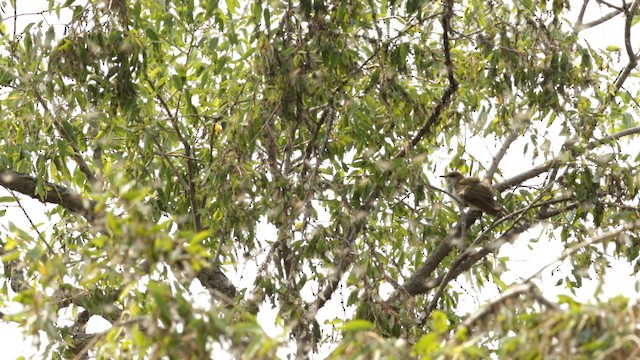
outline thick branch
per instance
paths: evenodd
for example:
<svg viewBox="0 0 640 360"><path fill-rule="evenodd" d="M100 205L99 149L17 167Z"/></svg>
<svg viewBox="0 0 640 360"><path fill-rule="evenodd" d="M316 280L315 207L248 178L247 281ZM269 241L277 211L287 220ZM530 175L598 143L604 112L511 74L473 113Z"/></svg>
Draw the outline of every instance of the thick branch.
<svg viewBox="0 0 640 360"><path fill-rule="evenodd" d="M424 293L429 290L437 286L430 277L444 258L448 256L455 243L455 240L461 238L461 224L457 224L447 235L438 246L430 255L420 268L413 273L400 290L395 292L388 301L391 302L400 295L405 293L412 296ZM476 211L472 211L465 214L464 224L467 229L480 217L481 213Z"/></svg>
<svg viewBox="0 0 640 360"><path fill-rule="evenodd" d="M51 203L60 205L69 211L80 215L84 217L91 223L97 215L94 211L95 201L90 200L83 197L79 194L62 186L46 182L44 184L44 194L37 194L37 179L31 176L11 171L0 172L0 185L6 188L20 193L45 203Z"/></svg>
<svg viewBox="0 0 640 360"><path fill-rule="evenodd" d="M10 190L15 191L33 198L45 203L51 203L60 205L69 211L85 217L90 223L102 214L96 214L94 210L95 202L85 198L79 194L70 190L65 187L48 182L44 182L45 188L45 192L43 196L36 193L37 185L37 180L31 176L11 171L5 171L0 173L0 185ZM234 298L237 292L234 286L217 265L211 264L211 268L205 268L198 273L197 277L205 287L212 291L216 291L232 299Z"/></svg>
<svg viewBox="0 0 640 360"><path fill-rule="evenodd" d="M92 292L65 284L51 296L52 302L56 303L59 309L65 308L71 304L84 308L90 314L100 316L112 323L120 318L122 311L112 303L120 296L122 289L118 289L106 294L102 294L99 292Z"/></svg>
<svg viewBox="0 0 640 360"><path fill-rule="evenodd" d="M514 186L520 184L525 181L535 177L548 171L553 167L554 163L553 161L549 161L542 164L534 167L524 172L503 181L494 185L494 187L497 191L501 192Z"/></svg>
<svg viewBox="0 0 640 360"><path fill-rule="evenodd" d="M70 351L75 355L73 360L82 360L89 359L88 352L89 349L93 343L96 336L95 334L86 334L86 327L91 315L91 313L84 311L79 313L77 318L73 325L68 330L72 338L72 342Z"/></svg>
<svg viewBox="0 0 640 360"><path fill-rule="evenodd" d="M216 298L223 301L228 306L233 305L233 300L237 294L237 290L226 275L222 271L220 267L214 261L209 261L209 267L206 267L200 270L196 276L203 286L211 291L212 295Z"/></svg>

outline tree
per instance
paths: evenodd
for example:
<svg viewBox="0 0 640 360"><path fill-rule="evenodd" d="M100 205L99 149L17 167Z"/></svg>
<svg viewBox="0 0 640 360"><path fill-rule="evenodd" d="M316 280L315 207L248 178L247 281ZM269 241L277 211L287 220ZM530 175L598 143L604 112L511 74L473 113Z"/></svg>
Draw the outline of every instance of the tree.
<svg viewBox="0 0 640 360"><path fill-rule="evenodd" d="M568 1L408 1L195 2L191 0L166 2L110 0L59 4L49 1L49 15L73 12L64 29L41 21L20 30L4 26L0 78L5 91L1 101L0 183L9 193L1 200L20 205L27 196L56 206L46 214L51 221L26 228L8 223L1 240L5 285L0 296L23 306L19 314L4 314L3 320L19 323L28 334L47 333L46 356L85 358L207 358L220 351L242 358L275 358L291 351L301 359L318 353L337 358L457 356L467 358L575 355L625 358L636 352L635 311L623 297L600 303L566 297L547 300L537 286L535 277L511 285L501 281L506 262L494 254L532 228L566 246L566 252L549 256L569 259L574 271L562 282L569 290L579 287L590 269L603 277L610 256L638 264L638 160L626 144L638 132L636 91L626 85L638 62L630 35L639 3L600 4L611 13L585 23L586 0L573 27L568 25ZM457 207L436 179L449 168L492 182L509 214L494 218ZM460 295L449 285L463 273L478 287L498 286L503 294L468 316L457 307ZM624 20L624 48L595 49L578 40L581 31L613 20ZM340 323L319 321L321 312L341 305L351 317ZM93 315L111 322L110 330L87 335L86 324ZM532 165L516 172L502 159L517 153ZM255 318L261 308L276 308L276 324L259 323ZM235 277L249 267L258 272L250 286L240 287ZM191 287L195 282L208 289L208 302L197 301ZM287 337L269 338L264 328L282 326ZM64 314L73 316L72 326L62 326ZM489 144L483 148L466 145L479 140ZM615 71L619 57L627 64Z"/></svg>

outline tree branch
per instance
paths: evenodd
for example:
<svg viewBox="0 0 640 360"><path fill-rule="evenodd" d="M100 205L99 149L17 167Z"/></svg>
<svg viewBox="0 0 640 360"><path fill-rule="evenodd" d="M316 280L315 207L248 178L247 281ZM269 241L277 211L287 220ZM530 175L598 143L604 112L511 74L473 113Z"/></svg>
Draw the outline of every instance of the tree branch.
<svg viewBox="0 0 640 360"><path fill-rule="evenodd" d="M447 0L444 5L445 9L442 15L443 36L442 37L447 75L448 85L426 122L418 132L412 139L409 146L402 149L395 156L397 159L406 157L410 149L414 148L425 135L436 126L438 120L442 118L442 113L446 107L450 104L452 96L457 91L458 85L454 75L454 69L451 57L450 41L449 37L451 30L451 21L453 17L453 0ZM330 299L345 272L353 261L352 256L345 256L328 277L328 282L319 293L309 310L309 314L316 314L319 309ZM358 212L366 215L350 224L347 230L346 243L351 245L361 230L364 219L370 214L375 202L380 195L381 189L379 185L371 191ZM451 246L450 242L443 241L443 251L449 252L447 246ZM388 175L389 171L386 171L384 176Z"/></svg>
<svg viewBox="0 0 640 360"><path fill-rule="evenodd" d="M549 301L541 295L538 289L531 283L526 283L511 287L505 291L497 298L488 302L473 314L468 317L462 322L461 327L466 327L470 332L476 324L491 315L495 313L497 308L501 306L509 307L510 301L522 295L529 295L536 301L548 307L552 310L557 310L557 306Z"/></svg>
<svg viewBox="0 0 640 360"><path fill-rule="evenodd" d="M91 223L97 218L104 215L101 213L94 213L95 201L87 199L65 187L48 182L44 182L45 188L45 195L37 195L37 180L31 176L11 171L0 172L0 185L8 189L15 191L33 198L45 203L51 203L60 205L69 211L80 215L84 217ZM231 299L233 299L237 293L236 289L218 266L210 263L211 267L202 269L196 276L206 288L213 292L217 291Z"/></svg>
<svg viewBox="0 0 640 360"><path fill-rule="evenodd" d="M574 27L574 31L578 24L583 24L584 14L585 16L586 9L590 0L583 0L583 3L576 22L576 24Z"/></svg>
<svg viewBox="0 0 640 360"><path fill-rule="evenodd" d="M442 40L447 71L448 86L432 113L428 120L413 138L410 143L410 148L414 148L418 143L429 131L433 129L436 123L444 109L450 102L452 97L456 92L459 87L454 75L455 71L451 58L451 52L449 35L451 31L451 20L453 16L453 1L447 0L445 3L442 18L443 33ZM403 148L397 156L398 159L407 155L407 149Z"/></svg>
<svg viewBox="0 0 640 360"><path fill-rule="evenodd" d="M488 169L485 174L484 179L485 180L490 182L498 168L499 164L505 155L507 151L513 142L518 138L518 134L516 130L511 130L508 134L502 145L500 149L493 158L492 163Z"/></svg>
<svg viewBox="0 0 640 360"><path fill-rule="evenodd" d="M589 246L603 242L618 236L625 232L635 230L640 228L640 220L637 220L629 222L615 229L602 234L586 241L581 242L563 251L563 253L556 259L540 268L537 272L524 280L523 283L529 283L543 271L554 264L561 262L568 257Z"/></svg>
<svg viewBox="0 0 640 360"><path fill-rule="evenodd" d="M432 279L432 275L442 260L448 256L453 247L454 240L459 237L460 227L459 223L442 241L438 247L432 252L420 268L413 273L400 290L395 292L387 302L391 302L403 293L413 296L424 293L440 285L444 278ZM527 230L529 223L514 228L492 243L486 246L479 251L469 256L458 264L457 269L451 269L447 277L454 278L469 268L483 257L496 250L506 242L515 240L515 236ZM558 161L552 160L494 185L498 191L502 191L542 174L560 165ZM623 137L640 133L640 127L634 127L606 136L601 139L594 140L588 143L588 148L592 149L611 140L616 140ZM548 212L543 206L534 219L535 222L547 219L577 207L579 203L574 203ZM468 229L477 219L479 215L469 212L465 222ZM558 201L541 203L540 205L547 205Z"/></svg>
<svg viewBox="0 0 640 360"><path fill-rule="evenodd" d="M79 194L65 187L48 182L44 182L44 194L38 194L37 184L38 182L34 177L21 173L10 171L4 171L0 173L0 185L6 188L20 193L45 203L51 203L59 205L71 212L78 214L86 218L88 222L93 222L99 214L94 213L95 201L84 198Z"/></svg>
<svg viewBox="0 0 640 360"><path fill-rule="evenodd" d="M429 290L435 287L434 282L430 277L444 258L446 258L453 247L456 239L461 238L461 230L462 220L461 223L457 224L447 235L433 252L429 256L422 266L412 274L399 291L395 291L387 302L392 302L404 293L413 296L424 293ZM481 213L476 211L469 211L465 216L464 222L467 229L481 216Z"/></svg>
<svg viewBox="0 0 640 360"><path fill-rule="evenodd" d="M166 102L162 97L153 84L150 79L146 78L147 82L152 89L156 94L156 98L166 113L169 121L184 149L187 167L187 176L189 181L187 183L179 177L179 173L176 174L183 185L184 189L188 196L190 203L192 217L194 224L194 231L198 232L202 231L201 220L201 216L198 210L197 191L195 180L197 167L195 158L193 156L191 146L188 141L183 135L175 120L177 115L172 114L171 110ZM167 160L174 171L177 172L171 163L167 156ZM157 138L155 142L158 147L159 145ZM160 146L158 150L163 150Z"/></svg>
<svg viewBox="0 0 640 360"><path fill-rule="evenodd" d="M599 25L604 23L622 13L621 11L615 10L598 19L585 24L579 19L574 28L574 33L578 33L582 31ZM586 6L586 2L589 0L585 0L585 8Z"/></svg>
<svg viewBox="0 0 640 360"><path fill-rule="evenodd" d="M45 100L40 93L36 86L32 86L34 94L46 113L50 114L53 119L53 124L60 135L73 150L73 155L78 167L92 185L97 183L97 178L81 155L81 152L77 145L73 140L71 134L67 134L67 129L63 126L62 122L50 111Z"/></svg>
<svg viewBox="0 0 640 360"><path fill-rule="evenodd" d="M68 284L63 284L51 297L52 303L56 303L59 309L64 308L72 304L83 308L91 314L100 316L112 323L121 317L122 311L112 303L118 298L123 289L117 289L105 294L99 294L75 287Z"/></svg>
<svg viewBox="0 0 640 360"><path fill-rule="evenodd" d="M221 268L216 263L214 258L213 260L209 261L209 267L204 267L197 273L196 278L200 281L202 285L210 291L213 297L223 301L228 306L235 305L233 300L237 294L237 290L226 275L223 273Z"/></svg>
<svg viewBox="0 0 640 360"><path fill-rule="evenodd" d="M555 264L563 261L570 256L589 246L603 242L621 235L622 233L640 228L640 221L635 220L587 241L581 242L564 251L559 257L540 268L539 270L524 280L519 284L512 287L507 290L498 298L489 302L472 315L465 319L461 326L466 327L471 331L475 324L495 312L496 307L504 303L508 300L523 294L528 294L534 298L534 300L553 310L557 310L557 306L542 296L537 288L533 284L532 280L538 276L546 269Z"/></svg>
<svg viewBox="0 0 640 360"><path fill-rule="evenodd" d="M438 289L425 309L425 319L427 319L435 308L447 285L461 273L459 270L461 266L474 252L477 245L486 237L489 232L499 224L511 218L515 217L514 224L517 224L522 218L525 213L535 206L541 206L537 203L541 200L544 191L541 191L536 199L529 204L528 206L500 219L496 221L487 229L478 236L476 238L468 249L461 253L451 264L446 274L440 282ZM522 225L522 231L516 234L517 235L529 228L529 224L526 223ZM505 233L507 233L514 229L512 228Z"/></svg>
<svg viewBox="0 0 640 360"><path fill-rule="evenodd" d="M624 30L625 46L626 51L629 61L622 71L618 76L614 84L615 88L615 93L617 93L633 70L637 65L637 57L633 50L631 43L631 28L633 25L633 20L636 12L640 4L640 0L635 0L629 8L625 13L625 26Z"/></svg>
<svg viewBox="0 0 640 360"><path fill-rule="evenodd" d="M640 126L627 129L621 131L604 137L600 139L594 140L589 142L586 149L592 149L598 146L606 143L612 140L617 140L623 137L631 135L640 134Z"/></svg>
<svg viewBox="0 0 640 360"><path fill-rule="evenodd" d="M556 163L553 161L548 161L544 163L536 166L524 172L505 180L494 185L493 186L497 191L501 192L516 185L520 184L525 181L535 177L550 170Z"/></svg>

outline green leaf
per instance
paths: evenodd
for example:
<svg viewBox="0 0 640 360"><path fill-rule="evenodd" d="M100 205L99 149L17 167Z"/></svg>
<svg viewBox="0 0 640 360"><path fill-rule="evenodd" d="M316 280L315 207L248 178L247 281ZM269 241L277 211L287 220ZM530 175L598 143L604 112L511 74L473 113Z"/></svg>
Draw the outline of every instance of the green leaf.
<svg viewBox="0 0 640 360"><path fill-rule="evenodd" d="M72 143L72 144L76 146L78 145L77 136L76 132L74 128L68 121L62 119L61 123L63 127L65 133L67 137Z"/></svg>
<svg viewBox="0 0 640 360"><path fill-rule="evenodd" d="M235 13L236 8L239 6L239 1L237 0L225 0L229 13Z"/></svg>
<svg viewBox="0 0 640 360"><path fill-rule="evenodd" d="M375 325L368 321L356 319L357 320L352 320L345 322L343 326L339 327L339 330L346 332L351 332L366 331L374 329Z"/></svg>
<svg viewBox="0 0 640 360"><path fill-rule="evenodd" d="M435 333L431 332L421 336L420 338L412 348L419 354L424 355L429 355L440 347L441 339L439 335Z"/></svg>
<svg viewBox="0 0 640 360"><path fill-rule="evenodd" d="M439 310L434 310L432 313L432 326L434 331L438 334L445 334L449 329L448 319L446 313L443 312Z"/></svg>

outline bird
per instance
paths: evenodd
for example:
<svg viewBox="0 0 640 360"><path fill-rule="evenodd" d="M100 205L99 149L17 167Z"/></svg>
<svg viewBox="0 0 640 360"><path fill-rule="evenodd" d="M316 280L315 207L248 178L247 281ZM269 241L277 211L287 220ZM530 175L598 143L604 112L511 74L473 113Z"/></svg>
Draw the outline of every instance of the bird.
<svg viewBox="0 0 640 360"><path fill-rule="evenodd" d="M466 177L457 171L452 171L442 176L445 180L448 193L456 199L464 207L468 207L473 210L478 210L495 216L503 213L503 208L495 199L495 192L492 187L476 177Z"/></svg>

